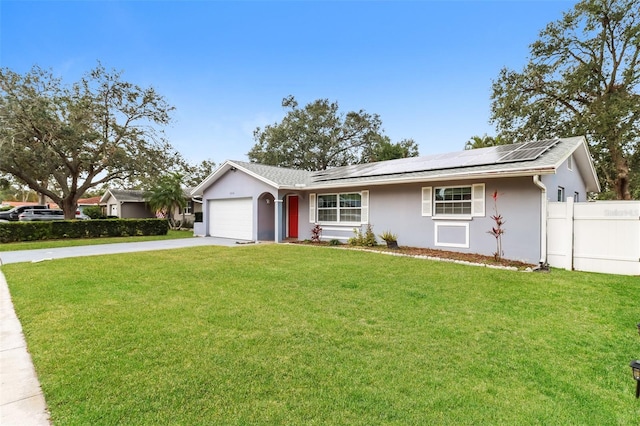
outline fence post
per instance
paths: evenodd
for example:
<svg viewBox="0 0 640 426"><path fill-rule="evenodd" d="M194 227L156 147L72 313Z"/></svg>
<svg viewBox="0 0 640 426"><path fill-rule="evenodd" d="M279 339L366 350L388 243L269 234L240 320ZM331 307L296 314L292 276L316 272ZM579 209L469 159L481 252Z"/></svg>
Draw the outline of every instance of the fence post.
<svg viewBox="0 0 640 426"><path fill-rule="evenodd" d="M574 236L574 201L573 197L567 197L566 204L566 211L565 232L564 237L567 243L568 251L566 254L569 260L567 270L573 270L574 260L574 247L575 243Z"/></svg>

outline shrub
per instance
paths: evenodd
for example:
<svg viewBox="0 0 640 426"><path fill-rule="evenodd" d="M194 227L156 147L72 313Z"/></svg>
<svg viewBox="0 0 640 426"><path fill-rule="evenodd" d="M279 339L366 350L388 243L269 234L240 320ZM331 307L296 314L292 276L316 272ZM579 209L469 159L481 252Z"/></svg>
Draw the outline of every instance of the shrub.
<svg viewBox="0 0 640 426"><path fill-rule="evenodd" d="M390 232L391 231L386 231L379 235L379 236L381 239L388 243L389 242L397 242L397 235Z"/></svg>
<svg viewBox="0 0 640 426"><path fill-rule="evenodd" d="M86 238L132 236L166 235L169 229L167 221L160 219L120 219L116 220L100 220L78 221L74 220L43 222L0 222L0 243L54 239L75 238Z"/></svg>
<svg viewBox="0 0 640 426"><path fill-rule="evenodd" d="M372 225L368 224L364 233L358 228L354 228L354 236L348 240L349 245L358 246L372 247L377 245L376 235L374 234Z"/></svg>
<svg viewBox="0 0 640 426"><path fill-rule="evenodd" d="M105 219L106 217L103 212L101 207L99 206L88 206L83 209L83 213L85 214L92 219Z"/></svg>
<svg viewBox="0 0 640 426"><path fill-rule="evenodd" d="M193 229L195 223L186 219L181 223L180 228L181 229Z"/></svg>
<svg viewBox="0 0 640 426"><path fill-rule="evenodd" d="M321 239L322 229L318 224L315 224L311 231L311 241L314 242L320 242Z"/></svg>
<svg viewBox="0 0 640 426"><path fill-rule="evenodd" d="M337 239L332 239L329 241L329 245L334 246L340 245L341 244L339 240Z"/></svg>

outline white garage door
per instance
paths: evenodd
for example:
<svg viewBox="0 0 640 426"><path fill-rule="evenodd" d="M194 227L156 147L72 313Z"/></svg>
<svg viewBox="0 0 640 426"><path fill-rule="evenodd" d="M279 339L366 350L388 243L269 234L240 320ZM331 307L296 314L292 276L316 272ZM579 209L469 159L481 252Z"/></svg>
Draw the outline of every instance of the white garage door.
<svg viewBox="0 0 640 426"><path fill-rule="evenodd" d="M209 200L209 235L217 237L230 238L244 240L253 240L253 219L252 198L240 198L238 199L214 200Z"/></svg>

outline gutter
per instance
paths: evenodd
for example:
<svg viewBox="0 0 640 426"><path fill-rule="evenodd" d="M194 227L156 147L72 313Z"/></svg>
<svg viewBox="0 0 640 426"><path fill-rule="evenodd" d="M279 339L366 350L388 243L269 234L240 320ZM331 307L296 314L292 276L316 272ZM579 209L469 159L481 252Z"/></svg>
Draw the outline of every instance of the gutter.
<svg viewBox="0 0 640 426"><path fill-rule="evenodd" d="M547 189L545 185L541 182L539 175L533 175L533 181L534 185L541 189L541 218L540 249L541 257L539 262L541 267L547 264Z"/></svg>
<svg viewBox="0 0 640 426"><path fill-rule="evenodd" d="M304 189L310 191L331 188L347 188L390 185L401 184L426 183L449 181L464 181L488 179L501 178L530 177L536 174L555 174L556 171L554 167L525 170L488 172L473 174L462 172L455 174L443 174L427 176L423 176L397 177L383 180L379 179L374 179L378 176L371 177L371 180L349 181L336 180L316 182L308 184L303 188L300 184L279 186L278 189L287 190L299 190Z"/></svg>

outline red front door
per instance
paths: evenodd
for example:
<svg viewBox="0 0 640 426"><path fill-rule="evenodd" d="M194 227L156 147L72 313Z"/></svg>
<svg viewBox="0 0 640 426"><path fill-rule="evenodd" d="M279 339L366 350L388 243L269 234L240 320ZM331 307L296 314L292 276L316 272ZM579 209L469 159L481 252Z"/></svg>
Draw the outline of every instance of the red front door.
<svg viewBox="0 0 640 426"><path fill-rule="evenodd" d="M288 237L293 238L298 238L298 196L288 196L288 224L289 228Z"/></svg>

